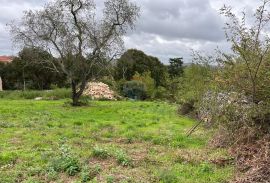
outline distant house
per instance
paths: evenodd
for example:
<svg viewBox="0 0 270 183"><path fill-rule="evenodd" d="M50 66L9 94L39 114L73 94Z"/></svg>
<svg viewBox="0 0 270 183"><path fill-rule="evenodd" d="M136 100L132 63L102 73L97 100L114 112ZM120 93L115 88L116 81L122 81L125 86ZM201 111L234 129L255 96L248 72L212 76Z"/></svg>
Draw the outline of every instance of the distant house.
<svg viewBox="0 0 270 183"><path fill-rule="evenodd" d="M9 63L13 61L13 57L11 56L0 56L0 63Z"/></svg>

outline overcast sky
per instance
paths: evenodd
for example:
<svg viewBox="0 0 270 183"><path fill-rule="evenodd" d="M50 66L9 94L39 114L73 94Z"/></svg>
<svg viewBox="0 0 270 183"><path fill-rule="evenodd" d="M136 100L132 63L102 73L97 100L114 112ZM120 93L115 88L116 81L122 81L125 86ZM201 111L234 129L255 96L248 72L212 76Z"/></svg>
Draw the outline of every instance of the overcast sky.
<svg viewBox="0 0 270 183"><path fill-rule="evenodd" d="M223 28L224 20L219 14L219 10L224 4L231 5L237 11L245 10L251 12L258 4L259 0L138 0L134 0L141 8L141 16L137 23L136 29L124 38L126 48L135 48L143 51L148 54L158 57L162 61L166 63L169 58L174 57L184 57L186 62L190 61L190 55L192 49L200 51L210 52L218 47L225 51L229 51L230 46L225 40ZM13 20L19 20L25 10L40 8L43 4L50 0L0 0L0 55L16 55L18 51L13 45L6 24ZM101 0L94 0L100 4Z"/></svg>

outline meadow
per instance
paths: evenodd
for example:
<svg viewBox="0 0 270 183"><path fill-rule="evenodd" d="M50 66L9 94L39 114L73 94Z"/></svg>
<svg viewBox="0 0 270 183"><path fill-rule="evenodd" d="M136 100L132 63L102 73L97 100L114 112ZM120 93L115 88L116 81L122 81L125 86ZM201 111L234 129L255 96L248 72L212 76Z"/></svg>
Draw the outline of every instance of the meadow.
<svg viewBox="0 0 270 183"><path fill-rule="evenodd" d="M190 137L186 137L186 132L195 124L194 120L177 115L175 105L163 102L107 101L96 101L90 102L89 106L74 108L67 104L68 100L48 101L40 101L20 99L15 100L7 99L0 99L0 183L6 183L21 182L26 183L61 182L65 183L90 182L156 182L171 183L175 182L188 183L218 183L227 182L233 175L234 169L232 165L217 165L214 160L228 158L225 149L210 149L207 143L212 133L201 129L197 131Z"/></svg>

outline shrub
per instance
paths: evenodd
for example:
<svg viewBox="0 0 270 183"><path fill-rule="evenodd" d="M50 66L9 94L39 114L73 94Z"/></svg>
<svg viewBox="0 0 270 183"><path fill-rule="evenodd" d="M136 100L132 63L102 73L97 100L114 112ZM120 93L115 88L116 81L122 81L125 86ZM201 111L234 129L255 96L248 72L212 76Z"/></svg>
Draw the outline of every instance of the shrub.
<svg viewBox="0 0 270 183"><path fill-rule="evenodd" d="M110 155L107 149L99 147L97 147L97 146L93 148L92 153L94 157L99 157L97 158L105 159L109 157L110 157Z"/></svg>
<svg viewBox="0 0 270 183"><path fill-rule="evenodd" d="M87 182L94 179L101 171L101 167L98 165L95 166L90 168L86 166L82 169L81 178L83 183Z"/></svg>
<svg viewBox="0 0 270 183"><path fill-rule="evenodd" d="M196 101L198 100L212 87L213 83L212 83L214 72L215 71L209 64L205 63L206 64L193 64L189 66L184 69L184 76L178 80L172 83L172 90L178 92L171 92L176 96L176 100L181 103L194 100Z"/></svg>
<svg viewBox="0 0 270 183"><path fill-rule="evenodd" d="M195 103L192 99L191 101L186 102L179 106L178 110L178 114L183 115L187 115L192 113L193 111L194 113L195 107Z"/></svg>
<svg viewBox="0 0 270 183"><path fill-rule="evenodd" d="M80 172L81 171L80 164L78 158L71 153L71 148L65 144L62 144L60 147L60 151L58 155L53 159L52 160L49 166L50 173L51 172L53 171L58 172L66 172L69 176L73 176Z"/></svg>
<svg viewBox="0 0 270 183"><path fill-rule="evenodd" d="M156 88L154 92L154 98L157 99L169 99L170 95L168 91L165 87L160 86Z"/></svg>
<svg viewBox="0 0 270 183"><path fill-rule="evenodd" d="M140 81L130 81L126 82L123 86L123 90L122 91L124 96L129 98L138 100L142 100L146 99L147 94L146 89L146 88L145 84Z"/></svg>
<svg viewBox="0 0 270 183"><path fill-rule="evenodd" d="M269 104L265 103L261 103L257 104L251 102L251 99L249 99L242 94L237 93L233 92L229 93L218 93L208 92L202 100L198 104L198 108L199 118L204 121L208 125L222 130L223 139L231 144L238 142L245 142L254 140L260 136L269 133L270 129L269 116L270 113L269 108Z"/></svg>
<svg viewBox="0 0 270 183"><path fill-rule="evenodd" d="M135 74L132 79L136 81L139 81L145 84L146 93L148 98L154 98L155 90L155 82L153 78L151 76L151 72L147 71L149 72L145 72L141 74L140 75L137 71Z"/></svg>
<svg viewBox="0 0 270 183"><path fill-rule="evenodd" d="M119 164L123 166L131 166L131 160L127 155L126 153L120 150L118 150L117 152L116 150L115 156L117 160L118 164Z"/></svg>

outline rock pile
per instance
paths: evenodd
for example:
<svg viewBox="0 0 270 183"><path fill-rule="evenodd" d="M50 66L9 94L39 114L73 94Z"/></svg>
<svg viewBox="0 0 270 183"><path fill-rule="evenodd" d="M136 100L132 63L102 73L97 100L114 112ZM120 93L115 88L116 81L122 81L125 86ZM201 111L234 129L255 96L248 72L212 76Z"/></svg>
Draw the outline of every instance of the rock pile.
<svg viewBox="0 0 270 183"><path fill-rule="evenodd" d="M108 85L101 82L89 82L86 87L85 91L84 91L83 95L88 96L95 100L95 99L100 100L100 99L111 100L116 100L115 95L115 93L110 89Z"/></svg>

